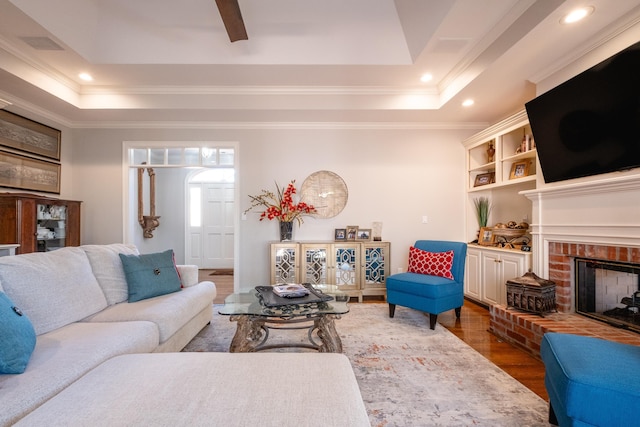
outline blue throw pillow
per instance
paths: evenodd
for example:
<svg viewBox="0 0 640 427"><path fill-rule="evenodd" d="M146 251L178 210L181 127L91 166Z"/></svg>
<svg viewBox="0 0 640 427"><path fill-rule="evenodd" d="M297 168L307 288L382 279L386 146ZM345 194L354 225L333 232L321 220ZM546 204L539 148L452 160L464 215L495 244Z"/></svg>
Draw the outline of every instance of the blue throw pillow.
<svg viewBox="0 0 640 427"><path fill-rule="evenodd" d="M181 289L181 282L174 261L173 250L168 250L160 253L136 255L119 254L123 266L128 287L128 302L133 302L178 291Z"/></svg>
<svg viewBox="0 0 640 427"><path fill-rule="evenodd" d="M36 336L35 331L30 321L13 303L6 294L0 291L0 374L20 374L24 372L26 368L36 344Z"/></svg>

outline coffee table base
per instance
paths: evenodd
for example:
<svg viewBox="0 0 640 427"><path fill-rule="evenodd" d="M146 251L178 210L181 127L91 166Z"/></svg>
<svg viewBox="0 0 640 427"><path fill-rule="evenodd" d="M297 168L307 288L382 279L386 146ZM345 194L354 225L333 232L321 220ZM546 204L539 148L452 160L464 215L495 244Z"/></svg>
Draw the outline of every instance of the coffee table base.
<svg viewBox="0 0 640 427"><path fill-rule="evenodd" d="M230 321L237 321L237 329L230 346L230 352L255 352L275 348L288 348L293 347L314 349L320 352L342 353L342 342L335 328L335 319L340 319L341 315L319 313L305 318L294 318L290 319L250 315L246 314L230 316ZM308 329L309 344L305 343L290 343L267 345L270 329L286 330L291 329ZM314 340L314 331L321 342ZM304 324L300 326L291 326L296 324Z"/></svg>

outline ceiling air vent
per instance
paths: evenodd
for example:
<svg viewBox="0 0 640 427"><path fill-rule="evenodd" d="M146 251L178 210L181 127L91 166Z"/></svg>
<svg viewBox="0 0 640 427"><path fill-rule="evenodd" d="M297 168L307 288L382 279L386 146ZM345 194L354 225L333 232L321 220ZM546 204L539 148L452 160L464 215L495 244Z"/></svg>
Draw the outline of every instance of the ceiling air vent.
<svg viewBox="0 0 640 427"><path fill-rule="evenodd" d="M42 37L20 37L23 41L33 48L37 50L48 51L60 51L65 50L61 46L49 38L44 36Z"/></svg>

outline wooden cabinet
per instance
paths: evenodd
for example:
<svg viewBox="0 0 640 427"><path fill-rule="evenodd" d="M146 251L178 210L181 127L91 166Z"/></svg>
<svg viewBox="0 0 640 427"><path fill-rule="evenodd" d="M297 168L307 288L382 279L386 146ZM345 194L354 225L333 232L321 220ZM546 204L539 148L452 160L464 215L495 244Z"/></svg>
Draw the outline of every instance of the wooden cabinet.
<svg viewBox="0 0 640 427"><path fill-rule="evenodd" d="M20 193L5 193L0 195L0 243L13 244L19 244L15 254L49 251L68 246L80 246L80 210L81 202L56 199L42 196Z"/></svg>
<svg viewBox="0 0 640 427"><path fill-rule="evenodd" d="M271 262L271 283L297 283L328 284L336 285L349 296L358 297L360 302L364 296L373 295L386 296L386 279L389 275L390 267L390 244L386 242L278 242L270 244Z"/></svg>
<svg viewBox="0 0 640 427"><path fill-rule="evenodd" d="M495 304L506 305L506 281L523 275L531 268L532 253L513 250L469 245L467 257L467 273L465 277L465 295L482 303L493 305Z"/></svg>

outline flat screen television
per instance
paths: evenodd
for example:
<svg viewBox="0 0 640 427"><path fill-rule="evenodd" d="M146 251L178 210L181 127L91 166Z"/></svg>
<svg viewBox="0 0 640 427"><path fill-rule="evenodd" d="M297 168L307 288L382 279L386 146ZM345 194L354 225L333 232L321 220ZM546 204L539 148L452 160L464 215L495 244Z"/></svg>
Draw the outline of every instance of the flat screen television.
<svg viewBox="0 0 640 427"><path fill-rule="evenodd" d="M640 167L640 41L532 100L525 105L535 142L542 172L546 182L554 182Z"/></svg>

